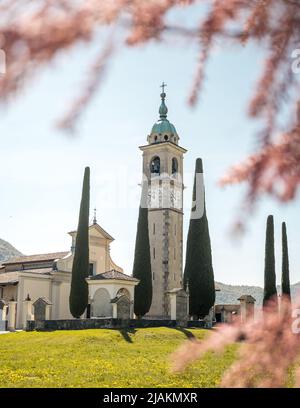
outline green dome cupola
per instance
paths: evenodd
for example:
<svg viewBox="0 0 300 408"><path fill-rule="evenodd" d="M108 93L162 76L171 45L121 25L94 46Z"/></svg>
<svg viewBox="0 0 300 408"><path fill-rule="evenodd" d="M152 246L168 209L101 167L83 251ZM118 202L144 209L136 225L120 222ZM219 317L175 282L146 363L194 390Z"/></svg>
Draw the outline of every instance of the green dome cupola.
<svg viewBox="0 0 300 408"><path fill-rule="evenodd" d="M165 103L166 94L164 91L165 83L161 84L162 89L162 93L160 94L161 98L161 104L159 108L159 119L153 126L150 135L148 136L148 140L149 144L167 142L171 142L177 144L179 139L175 126L172 123L171 124L167 118L168 109Z"/></svg>

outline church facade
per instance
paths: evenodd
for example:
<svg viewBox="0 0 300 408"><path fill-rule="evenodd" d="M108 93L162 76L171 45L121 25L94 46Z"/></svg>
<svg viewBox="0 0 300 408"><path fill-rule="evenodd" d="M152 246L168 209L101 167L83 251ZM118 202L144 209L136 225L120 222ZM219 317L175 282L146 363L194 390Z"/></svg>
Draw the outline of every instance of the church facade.
<svg viewBox="0 0 300 408"><path fill-rule="evenodd" d="M170 299L167 293L171 290L182 287L183 253L183 193L184 189L183 178L183 157L187 150L179 145L179 136L174 126L167 118L168 109L165 103L166 94L162 84L161 103L159 110L159 119L153 126L147 140L148 144L139 147L143 154L143 179L148 185L148 218L152 275L153 298L151 308L147 316L155 318L170 318Z"/></svg>
<svg viewBox="0 0 300 408"><path fill-rule="evenodd" d="M26 327L26 321L31 320L26 307L26 303L29 298L33 302L42 297L51 306L48 318L53 320L58 319L72 319L69 309L69 298L71 279L71 275L76 237L76 230L69 233L72 240L71 251L16 257L11 259L0 266L0 299L16 309L15 328L20 329ZM87 280L89 288L89 304L84 317L113 317L113 307L115 300L122 296L126 296L130 303L130 317L133 317L134 286L138 284L138 280L124 273L122 269L113 262L110 255L110 245L114 239L95 221L89 228L89 243L90 261L89 276Z"/></svg>

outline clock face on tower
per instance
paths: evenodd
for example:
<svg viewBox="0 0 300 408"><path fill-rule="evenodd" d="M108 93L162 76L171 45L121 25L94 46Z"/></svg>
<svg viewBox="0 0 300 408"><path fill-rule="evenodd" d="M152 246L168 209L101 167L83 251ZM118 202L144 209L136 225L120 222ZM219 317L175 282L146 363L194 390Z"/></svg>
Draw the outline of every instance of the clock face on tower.
<svg viewBox="0 0 300 408"><path fill-rule="evenodd" d="M153 209L160 208L160 199L159 201L160 195L160 190L159 185L155 184L151 184L151 186L148 193L148 202L149 208Z"/></svg>
<svg viewBox="0 0 300 408"><path fill-rule="evenodd" d="M174 208L175 206L175 194L174 190L172 191L171 189L170 198L170 204L171 208Z"/></svg>
<svg viewBox="0 0 300 408"><path fill-rule="evenodd" d="M152 209L167 208L182 210L182 187L180 184L176 185L164 182L165 183L160 183L152 182L148 192L148 208Z"/></svg>
<svg viewBox="0 0 300 408"><path fill-rule="evenodd" d="M182 188L179 186L174 186L174 187L171 192L171 208L176 208L174 209L181 210L182 208Z"/></svg>

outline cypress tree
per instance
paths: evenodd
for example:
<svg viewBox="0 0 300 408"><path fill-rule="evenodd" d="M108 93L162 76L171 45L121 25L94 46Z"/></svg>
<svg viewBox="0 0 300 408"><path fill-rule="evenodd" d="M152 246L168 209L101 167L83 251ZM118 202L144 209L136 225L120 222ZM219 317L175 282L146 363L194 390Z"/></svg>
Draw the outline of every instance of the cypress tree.
<svg viewBox="0 0 300 408"><path fill-rule="evenodd" d="M146 314L150 309L152 301L152 275L151 266L150 247L148 225L148 207L147 202L148 182L144 180L142 187L142 196L139 211L139 215L138 219L133 269L133 277L134 277L140 280L139 284L135 286L134 305L134 312L137 317L140 318Z"/></svg>
<svg viewBox="0 0 300 408"><path fill-rule="evenodd" d="M206 212L204 184L203 183L203 171L202 160L198 158L196 162L193 195L193 203L187 240L186 257L186 261L184 273L184 286L186 290L189 285L189 291L190 305L189 314L203 319L209 312L210 308L214 305L215 299L215 287L212 260L211 246L208 223Z"/></svg>
<svg viewBox="0 0 300 408"><path fill-rule="evenodd" d="M72 271L71 288L69 300L70 312L74 318L79 318L85 311L88 304L88 285L85 279L88 277L89 265L89 216L90 194L90 171L89 167L85 167L81 202L80 206L79 219L76 240Z"/></svg>
<svg viewBox="0 0 300 408"><path fill-rule="evenodd" d="M271 301L277 303L276 275L275 270L275 263L274 240L274 220L272 215L269 215L267 219L266 233L265 250L265 259L264 282L264 291L263 306L265 306Z"/></svg>
<svg viewBox="0 0 300 408"><path fill-rule="evenodd" d="M282 296L286 299L290 301L291 299L290 283L289 272L289 264L288 245L287 236L286 225L284 221L282 224L282 275L281 279L282 287Z"/></svg>

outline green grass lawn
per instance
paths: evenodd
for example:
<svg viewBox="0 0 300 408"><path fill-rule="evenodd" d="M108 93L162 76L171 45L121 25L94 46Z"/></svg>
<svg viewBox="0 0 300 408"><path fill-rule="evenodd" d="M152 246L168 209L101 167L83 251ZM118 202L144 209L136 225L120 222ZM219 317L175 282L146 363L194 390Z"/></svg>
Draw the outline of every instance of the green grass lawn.
<svg viewBox="0 0 300 408"><path fill-rule="evenodd" d="M198 338L208 335L208 331L197 329L185 331L165 328L155 328L151 329L139 329L133 332L123 332L116 330L92 330L41 332L22 332L0 335L0 387L174 387L217 387L222 374L235 359L236 347L232 346L222 355L207 354L202 361L196 363L184 372L177 374L171 374L169 370L169 361L170 355L191 333Z"/></svg>

